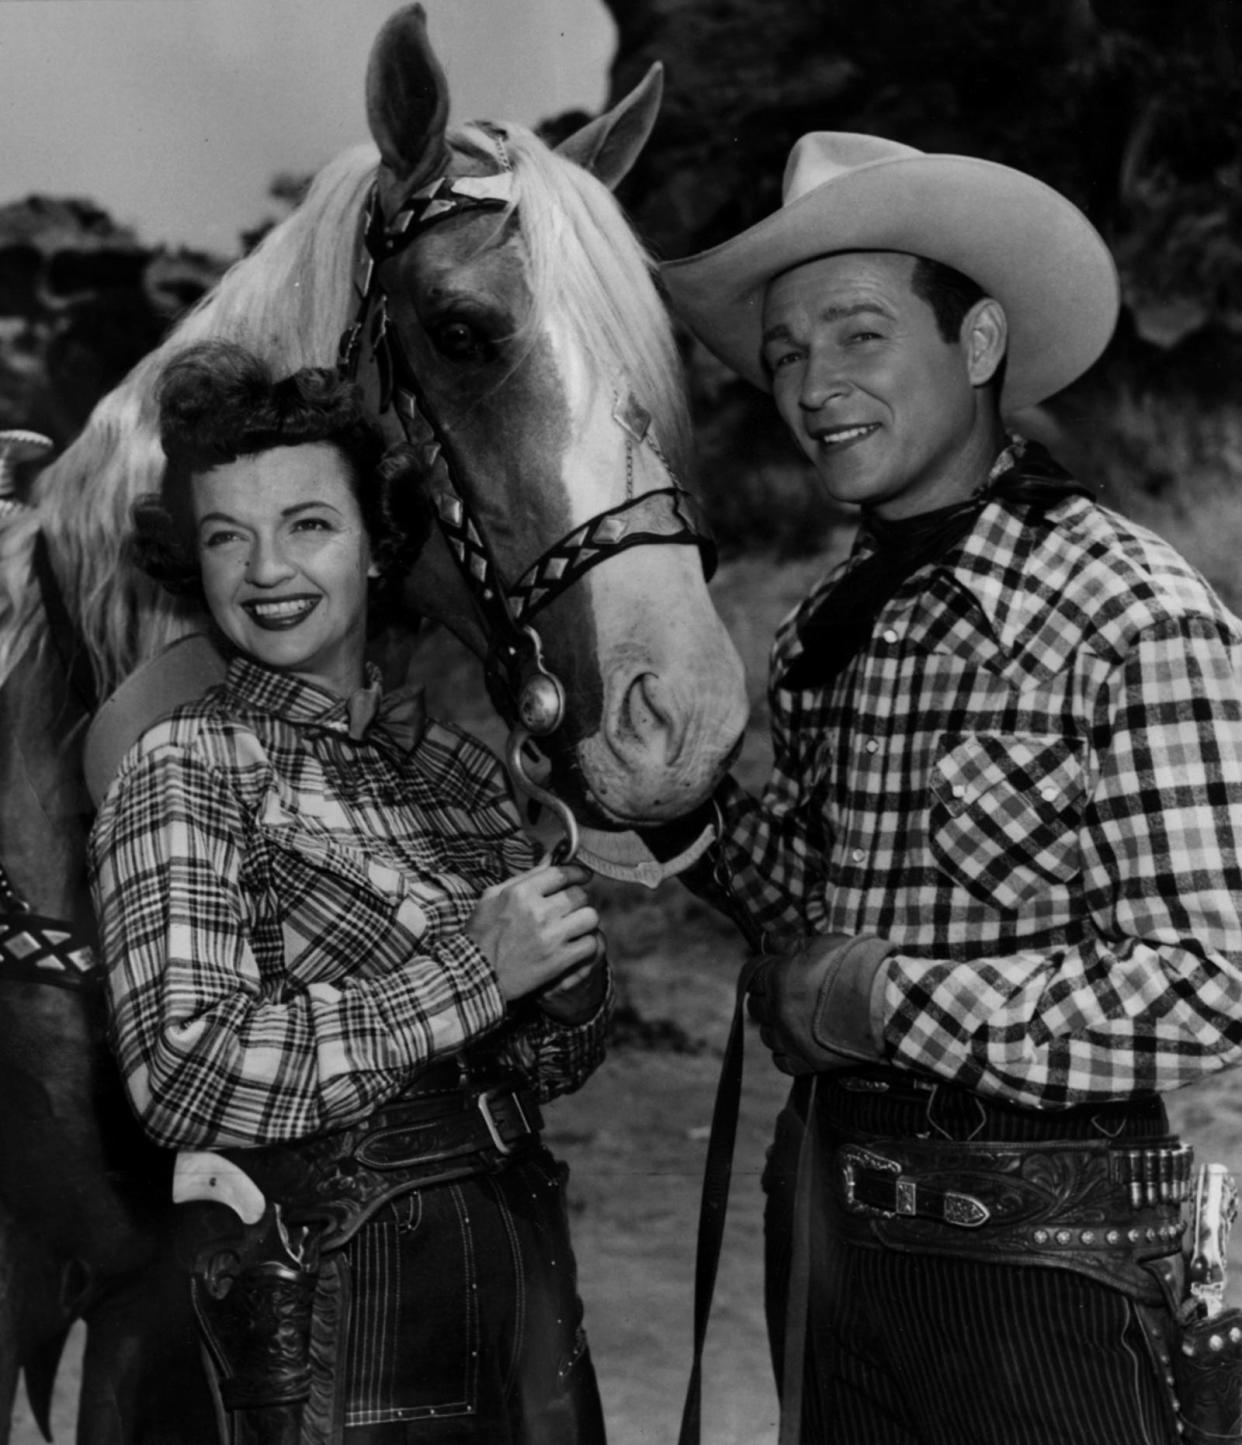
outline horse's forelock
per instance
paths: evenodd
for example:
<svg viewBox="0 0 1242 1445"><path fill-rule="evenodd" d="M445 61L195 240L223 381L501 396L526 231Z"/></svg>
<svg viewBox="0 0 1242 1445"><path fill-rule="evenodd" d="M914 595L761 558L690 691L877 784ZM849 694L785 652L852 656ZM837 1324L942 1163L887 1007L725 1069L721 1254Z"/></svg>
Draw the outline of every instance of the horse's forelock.
<svg viewBox="0 0 1242 1445"><path fill-rule="evenodd" d="M299 208L266 236L252 254L233 265L215 288L178 323L167 339L97 404L80 436L39 478L32 498L34 515L7 523L0 535L0 683L43 634L40 601L29 580L34 532L42 527L70 615L86 647L101 696L112 690L136 665L189 627L183 606L124 563L130 504L138 495L158 489L165 463L156 428L155 383L171 356L189 343L222 336L249 346L284 369L332 364L353 300L352 284L362 204L377 165L374 147L362 146L338 156L319 173Z"/></svg>
<svg viewBox="0 0 1242 1445"><path fill-rule="evenodd" d="M583 350L601 377L623 372L639 401L651 412L656 435L679 473L685 475L690 455L690 432L682 370L669 318L654 284L652 263L609 190L579 166L557 155L523 126L506 125L507 147L515 166L517 202L531 260L532 324L555 311L566 316Z"/></svg>

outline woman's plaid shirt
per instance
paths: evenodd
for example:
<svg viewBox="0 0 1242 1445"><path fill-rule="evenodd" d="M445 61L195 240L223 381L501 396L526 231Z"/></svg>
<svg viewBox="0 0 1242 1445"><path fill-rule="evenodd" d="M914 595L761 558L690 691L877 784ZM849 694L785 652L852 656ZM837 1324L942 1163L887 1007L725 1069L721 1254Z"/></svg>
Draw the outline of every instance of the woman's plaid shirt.
<svg viewBox="0 0 1242 1445"><path fill-rule="evenodd" d="M90 843L90 865L109 995L111 1037L133 1102L153 1138L177 1147L243 1146L305 1136L354 1121L400 1090L420 1067L480 1039L533 1081L543 1099L577 1087L601 1061L608 1005L586 1026L563 1027L531 1004L507 1010L495 974L463 929L481 892L535 862L496 758L466 734L433 722L408 754L375 725L351 741L344 702L293 678L238 659L224 684L148 731L127 755L99 813Z"/></svg>
<svg viewBox="0 0 1242 1445"><path fill-rule="evenodd" d="M773 936L871 933L893 942L885 993L886 1047L893 1062L1022 1104L1050 1108L1175 1088L1242 1058L1242 627L1184 561L1158 538L1080 497L1054 506L1045 525L1024 523L1025 510L994 501L942 562L913 576L882 609L869 644L827 689L783 690L781 670L801 653L797 623L870 550L865 539L780 628L774 648L770 699L776 765L761 802L726 785L723 860L731 874L736 905Z"/></svg>

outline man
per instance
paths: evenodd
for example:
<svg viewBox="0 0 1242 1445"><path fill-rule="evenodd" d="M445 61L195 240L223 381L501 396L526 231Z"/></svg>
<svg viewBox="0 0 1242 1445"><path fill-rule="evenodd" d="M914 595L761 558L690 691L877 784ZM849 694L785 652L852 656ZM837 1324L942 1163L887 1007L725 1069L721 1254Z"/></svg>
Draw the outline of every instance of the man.
<svg viewBox="0 0 1242 1445"><path fill-rule="evenodd" d="M1175 1311L1190 1154L1169 1131L1160 1095L1236 1062L1242 1052L1242 627L1172 548L1100 506L1041 449L1007 433L1002 416L1059 392L1099 357L1114 327L1119 293L1108 249L1078 210L1034 178L978 159L929 155L875 137L815 132L793 148L779 211L722 246L664 268L674 309L714 353L766 390L833 500L860 505L862 525L851 557L819 585L777 633L770 690L775 768L761 800L725 783L711 877L728 881L728 905L769 954L751 1002L778 1067L797 1076L768 1165L768 1311L785 1410L782 1438L847 1445L1123 1445L1179 1439Z"/></svg>

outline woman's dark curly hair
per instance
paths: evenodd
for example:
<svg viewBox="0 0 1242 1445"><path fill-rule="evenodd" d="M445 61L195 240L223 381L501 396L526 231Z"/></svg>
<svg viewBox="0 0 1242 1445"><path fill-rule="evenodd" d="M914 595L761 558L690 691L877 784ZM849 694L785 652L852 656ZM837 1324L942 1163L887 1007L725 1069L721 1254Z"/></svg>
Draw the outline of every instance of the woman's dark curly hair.
<svg viewBox="0 0 1242 1445"><path fill-rule="evenodd" d="M157 385L160 439L168 461L159 493L141 497L132 505L134 559L141 568L171 592L204 601L192 501L192 477L241 458L278 447L322 442L333 446L344 461L367 533L379 577L371 582L369 623L378 624L427 538L432 514L410 449L402 445L386 450L382 434L365 410L359 390L328 368L307 368L279 378L265 361L237 343L210 340L185 349L168 364Z"/></svg>

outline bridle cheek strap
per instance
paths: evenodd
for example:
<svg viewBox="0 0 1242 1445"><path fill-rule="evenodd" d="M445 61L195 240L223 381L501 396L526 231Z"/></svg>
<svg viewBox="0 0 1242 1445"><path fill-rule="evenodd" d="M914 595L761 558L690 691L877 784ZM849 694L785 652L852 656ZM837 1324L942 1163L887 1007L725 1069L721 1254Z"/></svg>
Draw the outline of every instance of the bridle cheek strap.
<svg viewBox="0 0 1242 1445"><path fill-rule="evenodd" d="M389 323L380 267L430 225L471 210L512 211L514 174L508 170L480 177L440 177L410 195L394 218L385 219L374 186L363 210L361 256L355 282L358 312L339 340L338 371L356 380L365 344L375 363L380 415L393 410L430 486L442 532L485 624L489 646L484 672L492 700L504 718L528 736L544 738L561 726L565 707L564 688L543 662L541 644L531 619L593 567L632 546L658 544L697 545L709 579L716 565L715 545L694 498L678 484L652 433L648 411L628 392L619 397L612 416L626 436L627 497L624 502L589 519L548 548L511 587L502 578L482 526L455 476L450 453L398 335ZM668 475L670 486L631 496L634 446L650 447ZM559 805L572 848L577 831L567 807Z"/></svg>

